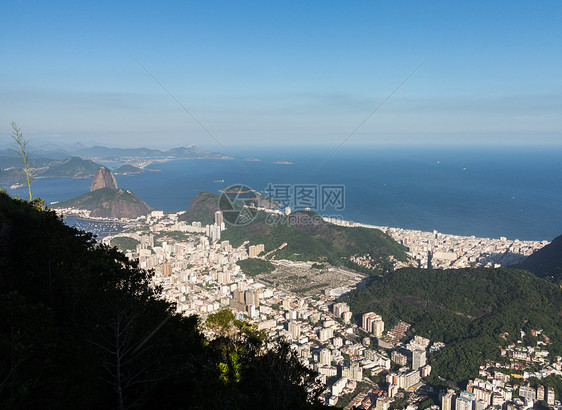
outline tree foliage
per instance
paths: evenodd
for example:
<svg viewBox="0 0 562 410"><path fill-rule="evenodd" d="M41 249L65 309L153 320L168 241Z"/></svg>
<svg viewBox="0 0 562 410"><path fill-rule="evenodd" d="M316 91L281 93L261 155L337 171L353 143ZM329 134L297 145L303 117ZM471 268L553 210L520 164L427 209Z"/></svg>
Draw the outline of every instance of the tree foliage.
<svg viewBox="0 0 562 410"><path fill-rule="evenodd" d="M208 340L201 334L198 317L183 317L175 313L172 305L163 300L160 289L151 285L153 273L139 268L136 262L130 261L117 249L97 244L91 234L68 227L51 211L38 208L36 204L10 198L5 192L0 192L0 408L78 408L87 409L110 408L126 409L137 408L255 408L254 403L270 404L270 398L279 395L279 404L273 403L273 408L305 408L313 406L313 397L308 394L314 386L310 373L286 347L280 346L273 350L266 350L263 335L243 322L239 323L237 333Z"/></svg>
<svg viewBox="0 0 562 410"><path fill-rule="evenodd" d="M297 211L288 217L280 215L274 215L258 212L254 221L247 226L229 226L222 236L234 246L239 246L247 240L252 244L263 244L266 252L275 251L272 256L278 259L282 259L328 263L334 266L350 265L349 258L355 255L370 255L379 265L380 273L393 268L389 260L391 256L404 262L407 258L404 247L379 230L359 227L345 227L332 224L322 221L318 215L312 212Z"/></svg>
<svg viewBox="0 0 562 410"><path fill-rule="evenodd" d="M562 339L562 289L525 271L514 269L495 269L479 268L442 270L405 268L388 274L381 278L374 278L367 287L350 292L340 299L349 303L358 321L362 313L373 311L382 314L384 320L390 326L400 320L413 324L413 331L432 340L446 343L448 347L431 358L434 373L449 380L458 382L478 374L478 366L486 360L499 358L499 346L515 340L520 330L541 329L554 341L548 346L552 354L562 354L561 345L554 342ZM498 335L507 331L511 336L506 340Z"/></svg>
<svg viewBox="0 0 562 410"><path fill-rule="evenodd" d="M241 268L244 273L250 276L255 276L264 273L271 273L276 267L270 262L266 260L255 258L250 258L243 260L237 261L237 263Z"/></svg>

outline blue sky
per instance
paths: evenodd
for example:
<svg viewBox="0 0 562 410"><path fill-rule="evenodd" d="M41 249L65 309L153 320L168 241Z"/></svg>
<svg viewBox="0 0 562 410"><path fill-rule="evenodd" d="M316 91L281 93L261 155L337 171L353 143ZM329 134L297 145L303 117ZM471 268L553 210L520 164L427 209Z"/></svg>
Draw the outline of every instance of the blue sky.
<svg viewBox="0 0 562 410"><path fill-rule="evenodd" d="M515 1L475 2L330 1L236 2L231 1L123 2L9 1L0 5L0 143L7 140L11 121L16 121L34 143L48 142L163 147L194 144L220 149L215 143L141 67L139 61L226 146L244 145L311 144L338 145L417 67L427 61L350 140L347 144L562 144L562 1L523 2Z"/></svg>

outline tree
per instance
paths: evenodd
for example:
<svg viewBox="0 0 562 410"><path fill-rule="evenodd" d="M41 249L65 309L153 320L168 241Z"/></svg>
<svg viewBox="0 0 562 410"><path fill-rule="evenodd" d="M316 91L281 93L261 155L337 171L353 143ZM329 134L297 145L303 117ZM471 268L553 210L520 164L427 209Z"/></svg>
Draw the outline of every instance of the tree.
<svg viewBox="0 0 562 410"><path fill-rule="evenodd" d="M30 155L27 149L27 145L29 141L24 137L20 129L14 121L11 124L13 130L11 136L15 143L13 150L21 157L19 161L22 163L26 176L26 180L28 188L29 194L29 201L32 201L31 186L30 178L29 173L29 161Z"/></svg>
<svg viewBox="0 0 562 410"><path fill-rule="evenodd" d="M231 410L253 408L311 408L318 402L313 372L303 366L295 353L286 346L270 349L264 334L251 324L237 319L228 311L215 314L203 325L196 316L186 317L175 313L175 307L162 297L161 288L152 285L153 272L139 268L138 261L130 261L118 249L96 243L92 235L67 226L53 211L38 207L36 202L10 198L5 191L0 190L0 408L83 409L221 408ZM200 330L203 326L217 330L215 337L206 338Z"/></svg>

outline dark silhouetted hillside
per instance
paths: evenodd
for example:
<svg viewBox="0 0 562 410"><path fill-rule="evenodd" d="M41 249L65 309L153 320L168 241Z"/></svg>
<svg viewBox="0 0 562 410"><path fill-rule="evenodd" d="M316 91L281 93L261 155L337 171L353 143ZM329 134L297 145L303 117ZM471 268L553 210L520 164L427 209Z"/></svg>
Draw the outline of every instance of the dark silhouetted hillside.
<svg viewBox="0 0 562 410"><path fill-rule="evenodd" d="M518 267L529 271L542 278L545 278L557 282L562 281L562 235L560 235L549 244L535 252L524 260Z"/></svg>
<svg viewBox="0 0 562 410"><path fill-rule="evenodd" d="M315 393L314 374L301 365L295 353L284 344L266 352L264 335L248 324L234 320L230 312L214 315L207 326L215 331L216 338L207 341L200 332L197 318L175 314L173 306L161 297L161 289L150 286L153 273L138 268L137 262L129 261L119 250L97 244L91 235L67 226L51 211L41 209L40 203L13 199L0 190L0 408L75 409L137 408L142 409L247 409L251 408L290 409L315 407L307 399L309 391Z"/></svg>

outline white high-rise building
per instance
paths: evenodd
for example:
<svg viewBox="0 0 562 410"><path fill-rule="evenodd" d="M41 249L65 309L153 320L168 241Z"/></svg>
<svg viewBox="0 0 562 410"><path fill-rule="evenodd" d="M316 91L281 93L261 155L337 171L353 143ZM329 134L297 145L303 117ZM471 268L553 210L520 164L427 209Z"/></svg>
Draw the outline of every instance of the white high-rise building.
<svg viewBox="0 0 562 410"><path fill-rule="evenodd" d="M454 391L452 390L448 390L447 393L442 396L441 401L441 409L444 410L453 410L454 396Z"/></svg>
<svg viewBox="0 0 562 410"><path fill-rule="evenodd" d="M373 336L377 337L377 338L381 337L384 331L384 323L381 318L381 320L377 320L373 322L372 326L372 330Z"/></svg>
<svg viewBox="0 0 562 410"><path fill-rule="evenodd" d="M224 221L224 219L222 211L216 211L215 214L215 225L219 226L219 228L220 228Z"/></svg>
<svg viewBox="0 0 562 410"><path fill-rule="evenodd" d="M553 406L555 401L555 393L553 387L548 387L547 390L547 400L546 400L548 405L551 406Z"/></svg>
<svg viewBox="0 0 562 410"><path fill-rule="evenodd" d="M300 326L298 323L291 321L290 323L289 321L288 329L293 339L298 339L300 336L300 330L301 332Z"/></svg>
<svg viewBox="0 0 562 410"><path fill-rule="evenodd" d="M381 316L373 312L370 312L363 314L362 321L362 328L366 331L375 335L375 337L381 337L384 330L384 323Z"/></svg>
<svg viewBox="0 0 562 410"><path fill-rule="evenodd" d="M414 350L412 353L412 370L416 370L426 365L426 354L425 350Z"/></svg>
<svg viewBox="0 0 562 410"><path fill-rule="evenodd" d="M351 380L360 381L362 380L362 370L359 364L358 363L354 363L350 365L349 377Z"/></svg>
<svg viewBox="0 0 562 410"><path fill-rule="evenodd" d="M330 365L331 363L331 351L328 349L322 349L319 354L319 363L322 365Z"/></svg>

